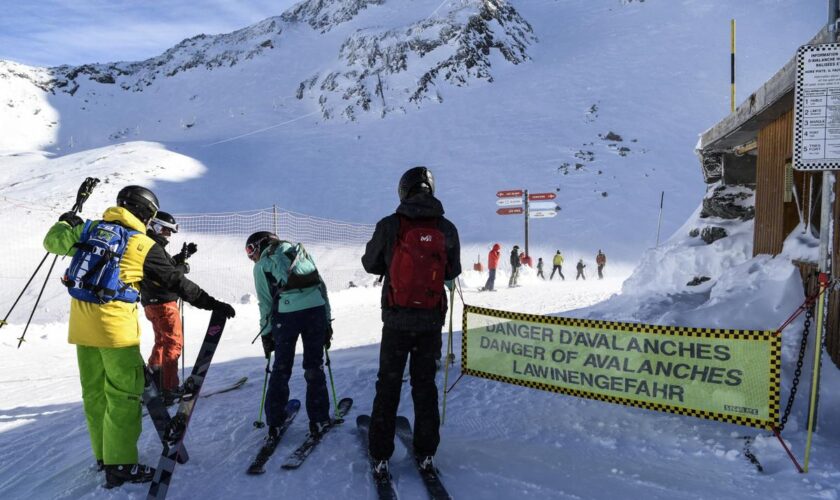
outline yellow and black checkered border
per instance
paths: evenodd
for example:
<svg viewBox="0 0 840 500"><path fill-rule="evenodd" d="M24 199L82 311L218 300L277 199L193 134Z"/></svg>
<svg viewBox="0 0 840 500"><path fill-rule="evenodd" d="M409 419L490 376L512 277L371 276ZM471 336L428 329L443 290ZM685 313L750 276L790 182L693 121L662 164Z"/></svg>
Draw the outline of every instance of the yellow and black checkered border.
<svg viewBox="0 0 840 500"><path fill-rule="evenodd" d="M473 306L465 304L463 309L462 328L462 373L491 380L578 397L652 410L713 420L751 427L772 430L776 425L780 409L781 355L781 335L774 331L738 330L726 330L706 328L694 328L675 326L651 325L636 323L557 317L505 311ZM521 380L471 369L468 364L467 338L468 334L467 315L470 313L498 318L539 323L602 329L628 333L647 333L674 336L769 341L771 361L769 387L769 409L770 419L766 420L650 402L551 385L544 383Z"/></svg>

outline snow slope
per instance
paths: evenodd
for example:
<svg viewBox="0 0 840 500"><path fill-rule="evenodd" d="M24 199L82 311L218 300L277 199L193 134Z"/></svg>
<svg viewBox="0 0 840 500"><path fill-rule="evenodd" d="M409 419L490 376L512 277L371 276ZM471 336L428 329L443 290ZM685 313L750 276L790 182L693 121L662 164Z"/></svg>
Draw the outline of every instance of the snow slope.
<svg viewBox="0 0 840 500"><path fill-rule="evenodd" d="M171 211L242 209L277 203L316 215L371 222L393 209L396 178L406 166L425 161L435 169L445 207L464 235L464 267L493 240L521 244L521 221L494 216L493 193L502 188L560 189L561 216L532 224L535 255L549 255L560 245L570 262L603 246L610 258L606 280L543 282L527 271L521 288L476 293L484 278L471 270L462 276L465 303L522 312L693 326L774 329L803 300L800 280L789 259L813 253L813 239L794 232L781 256L751 258L751 224L713 220L731 235L708 246L687 233L710 222L699 219L700 179L692 150L697 132L717 120L725 108L725 64L714 63L713 42L728 50L728 18L739 17L745 60L742 88L754 88L819 27L822 10L780 0L639 2L526 0L511 3L536 36L524 50L530 58L516 65L489 49L493 80L472 77L461 88L440 78L434 87L445 99L408 100L402 73L387 75L386 107L392 98L405 109L325 118L320 96L335 97L329 89L295 96L302 80L350 68L339 49L345 40L394 32L394 47L408 29L425 28L422 19L458 20L491 4L472 1L311 1L299 20L289 13L230 35L187 40L163 58L163 73L202 56L201 63L166 77L141 64L138 73L118 75L122 83L156 75L141 91L88 79L105 76L111 64L77 71L75 93L48 87L50 79L75 69L36 69L0 61L0 95L11 97L0 109L0 260L12 262L0 276L2 304L8 304L42 254L37 245L45 229L72 201L80 178L95 174L104 180L84 211L93 218L125 183L151 183ZM821 427L814 438L809 475L798 475L775 439L753 429L579 399L466 377L449 394L438 462L450 491L458 498L840 498L840 433L829 421L840 410L839 371L829 363L822 372ZM15 349L26 315L19 310L0 334L0 498L143 498L148 488L136 484L106 492L90 456L72 345L66 345L65 294L53 281L22 349ZM238 316L229 323L207 382L208 389L247 374L249 381L242 390L199 401L187 442L193 461L176 469L169 498L371 497L364 454L351 424L338 428L298 472L281 471L278 460L304 437L306 418L295 422L264 477L243 474L264 433L251 427L257 415L265 363L259 346L251 345L258 311L244 287L234 298ZM362 287L331 292L336 334L331 355L338 394L357 400L351 417L370 410L378 357L380 289ZM808 361L784 436L801 461L804 448ZM783 332L783 404L791 385L803 318ZM394 466L403 498L423 498L422 486L397 449ZM187 307L186 360L194 359L208 314ZM191 277L217 295L223 279L198 252ZM665 217L666 243L652 250L659 190L674 207ZM140 444L142 461L155 463L161 448L147 420ZM246 284L249 268L239 249L230 245L230 275ZM766 469L761 475L742 457L743 436L755 437L752 449ZM456 302L454 347L460 347L460 297ZM303 396L303 379L296 367L291 394ZM410 391L405 390L400 412L411 416ZM418 76L432 65L429 59L406 71ZM144 323L143 353L151 349L150 326ZM624 136L622 143L597 138L611 131ZM685 284L698 275L712 278L695 288ZM433 60L440 63L452 55L442 45ZM256 49L270 32L273 48ZM340 259L342 255L315 255L318 262ZM35 296L30 293L21 304L25 312ZM620 156L620 143L632 150ZM132 63L115 63L120 72Z"/></svg>

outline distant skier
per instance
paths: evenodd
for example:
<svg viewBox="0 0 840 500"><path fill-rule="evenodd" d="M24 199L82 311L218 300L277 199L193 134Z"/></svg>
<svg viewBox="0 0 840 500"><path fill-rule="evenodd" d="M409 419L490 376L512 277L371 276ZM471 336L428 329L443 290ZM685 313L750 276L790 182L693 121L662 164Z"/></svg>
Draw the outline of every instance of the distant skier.
<svg viewBox="0 0 840 500"><path fill-rule="evenodd" d="M519 249L518 245L514 245L511 252L510 256L511 274L509 281L509 287L511 288L517 286L519 270L522 265L519 256Z"/></svg>
<svg viewBox="0 0 840 500"><path fill-rule="evenodd" d="M499 243L495 243L488 254L488 278L484 286L481 290L484 291L494 291L494 287L496 272L500 258L500 251L501 247Z"/></svg>
<svg viewBox="0 0 840 500"><path fill-rule="evenodd" d="M388 461L393 454L396 420L405 365L410 356L410 374L415 416L413 443L416 463L422 468L431 469L440 440L439 427L438 393L435 381L436 363L441 353L441 329L444 324L447 305L444 283L451 289L454 279L461 273L459 236L456 227L445 217L442 203L434 196L435 186L432 174L426 167L419 166L407 170L400 179L398 190L400 203L395 213L380 220L362 258L362 264L368 273L385 276L381 301L383 324L378 372L369 433L369 455L375 463L374 472L378 477L389 477ZM418 256L426 267L418 268L411 264Z"/></svg>
<svg viewBox="0 0 840 500"><path fill-rule="evenodd" d="M306 384L306 405L310 434L318 435L330 425L330 406L324 370L324 348L329 349L332 336L331 313L327 290L310 255L301 246L280 240L276 234L266 231L257 231L247 238L245 247L248 258L254 263L253 274L260 312L259 327L265 358L270 359L271 353L275 354L265 399L266 420L268 425L267 444L278 439L280 426L286 418L285 409L289 399L289 381L291 377L297 341L300 336L303 346L303 367Z"/></svg>
<svg viewBox="0 0 840 500"><path fill-rule="evenodd" d="M582 259L580 259L576 266L577 271L576 280L580 278L586 279L584 272L584 268L587 267L583 263Z"/></svg>
<svg viewBox="0 0 840 500"><path fill-rule="evenodd" d="M538 257L537 270L537 276L545 280L543 269L544 264L541 256L539 259Z"/></svg>
<svg viewBox="0 0 840 500"><path fill-rule="evenodd" d="M140 283L141 301L146 317L152 324L155 337L155 342L148 363L155 376L156 385L161 391L165 403L169 405L183 395L183 388L179 386L178 363L183 347L183 329L178 302L179 294L163 287L151 279L145 279ZM172 234L178 232L178 225L173 216L166 212L158 211L150 223L146 234L163 249L166 257L176 270L183 274L189 273L189 265L186 260L197 251L197 245L193 243L184 243L180 253L173 257L168 254L165 249Z"/></svg>
<svg viewBox="0 0 840 500"><path fill-rule="evenodd" d="M564 257L558 249L553 259L553 269L551 274L549 280L553 279L555 272L558 272L561 279L566 280L562 272L562 266L564 261Z"/></svg>
<svg viewBox="0 0 840 500"><path fill-rule="evenodd" d="M603 279L603 270L605 266L606 262L606 257L604 253L599 249L596 257L596 261L598 274L599 279Z"/></svg>
<svg viewBox="0 0 840 500"><path fill-rule="evenodd" d="M144 387L144 363L140 351L140 327L136 303L139 299L138 287L141 280L151 280L187 299L198 308L220 311L229 318L236 314L233 307L212 297L188 280L172 265L163 248L145 234L146 226L159 208L158 198L149 190L140 186L128 186L119 191L116 206L106 209L101 220L85 221L72 212L64 213L50 229L43 242L46 251L59 255L74 256L63 280L71 296L68 341L76 347L84 410L94 456L99 466L105 470L107 488L119 486L126 482L138 483L152 481L154 468L138 463L137 441L142 431L141 402ZM104 266L101 248L124 245L117 267ZM92 280L86 276L88 262L103 263L100 268L105 270Z"/></svg>

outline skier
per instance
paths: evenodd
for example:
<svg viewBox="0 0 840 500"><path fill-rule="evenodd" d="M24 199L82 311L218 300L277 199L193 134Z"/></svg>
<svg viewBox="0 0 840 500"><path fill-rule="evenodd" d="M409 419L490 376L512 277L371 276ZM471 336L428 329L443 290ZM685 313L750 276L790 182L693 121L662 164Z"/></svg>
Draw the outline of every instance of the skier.
<svg viewBox="0 0 840 500"><path fill-rule="evenodd" d="M321 434L331 423L329 415L329 399L323 367L324 349L329 349L332 337L331 312L326 287L309 255L302 246L280 240L276 234L264 230L249 235L246 244L246 254L254 263L253 273L260 311L260 334L266 360L275 352L275 358L271 372L265 404L266 418L268 426L267 444L279 438L279 430L286 417L285 409L289 399L289 381L291 376L297 340L300 335L303 345L303 367L306 384L306 408L309 421L309 430L312 435Z"/></svg>
<svg viewBox="0 0 840 500"><path fill-rule="evenodd" d="M435 186L431 171L427 167L419 166L407 170L400 179L398 190L400 203L395 213L380 220L362 258L362 264L368 273L385 276L381 301L383 325L379 367L369 433L369 454L375 465L374 472L379 477L389 477L388 462L394 450L395 425L405 364L410 355L410 373L415 415L415 425L413 439L415 458L420 469L434 470L433 459L440 441L439 428L438 393L435 381L435 359L441 356L441 329L444 324L447 307L444 285L452 289L456 277L461 273L459 236L456 227L444 216L443 206L434 195ZM428 268L417 269L410 264L412 255L425 257Z"/></svg>
<svg viewBox="0 0 840 500"><path fill-rule="evenodd" d="M488 254L488 265L489 275L485 285L481 290L484 291L494 291L494 287L496 272L500 256L500 251L501 247L499 243L495 243Z"/></svg>
<svg viewBox="0 0 840 500"><path fill-rule="evenodd" d="M553 269L551 274L549 280L553 279L555 272L558 272L561 279L566 280L562 272L562 266L564 259L562 255L560 250L557 251L553 259Z"/></svg>
<svg viewBox="0 0 840 500"><path fill-rule="evenodd" d="M578 278L582 278L585 280L584 268L587 267L583 263L582 259L580 259L576 266L577 271L576 280L580 279Z"/></svg>
<svg viewBox="0 0 840 500"><path fill-rule="evenodd" d="M599 249L596 257L596 261L598 274L599 279L603 279L603 269L606 263L606 257L604 253Z"/></svg>
<svg viewBox="0 0 840 500"><path fill-rule="evenodd" d="M155 342L148 363L155 376L156 385L161 390L165 405L170 405L183 395L183 388L179 386L178 363L183 347L183 327L177 300L179 296L177 292L164 288L152 279L145 279L140 283L141 301L146 317L152 324L155 337ZM178 225L173 216L167 212L159 211L150 223L146 233L163 250L168 261L182 274L186 274L190 271L187 259L197 251L197 245L193 243L184 243L180 252L173 257L168 254L165 249L172 234L178 232Z"/></svg>
<svg viewBox="0 0 840 500"><path fill-rule="evenodd" d="M542 257L540 257L539 259L538 257L537 270L537 276L545 280L543 269L543 265L544 266Z"/></svg>
<svg viewBox="0 0 840 500"><path fill-rule="evenodd" d="M116 206L106 209L101 220L84 221L73 212L63 213L45 236L44 247L50 253L69 256L78 254L79 259L74 258L63 280L71 295L68 342L75 344L86 419L94 457L106 475L106 488L116 487L126 482L147 482L153 480L154 468L138 463L137 441L141 433L141 397L144 389L143 360L139 350L140 326L137 312L138 284L142 279L150 279L188 299L194 305L204 309L220 311L229 318L235 315L234 307L215 299L186 279L171 263L162 247L145 235L146 226L158 210L158 198L149 190L140 186L127 186L118 193ZM117 235L126 246L117 267L106 275L114 280L90 282L85 261L96 258L91 249L98 239L108 234ZM104 288L109 284L115 288Z"/></svg>
<svg viewBox="0 0 840 500"><path fill-rule="evenodd" d="M518 279L519 269L522 265L519 257L519 249L518 245L514 245L510 254L511 274L509 281L509 288L513 287L518 286L517 281Z"/></svg>

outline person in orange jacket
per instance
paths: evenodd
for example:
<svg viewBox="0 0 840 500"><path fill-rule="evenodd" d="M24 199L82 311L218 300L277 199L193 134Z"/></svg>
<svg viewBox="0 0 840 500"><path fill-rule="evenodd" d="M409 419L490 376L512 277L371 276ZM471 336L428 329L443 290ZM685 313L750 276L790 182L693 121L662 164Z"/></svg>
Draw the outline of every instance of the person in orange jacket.
<svg viewBox="0 0 840 500"><path fill-rule="evenodd" d="M499 243L495 243L488 254L488 264L489 276L484 286L480 291L494 291L494 285L496 273L500 256L500 251L501 247Z"/></svg>

